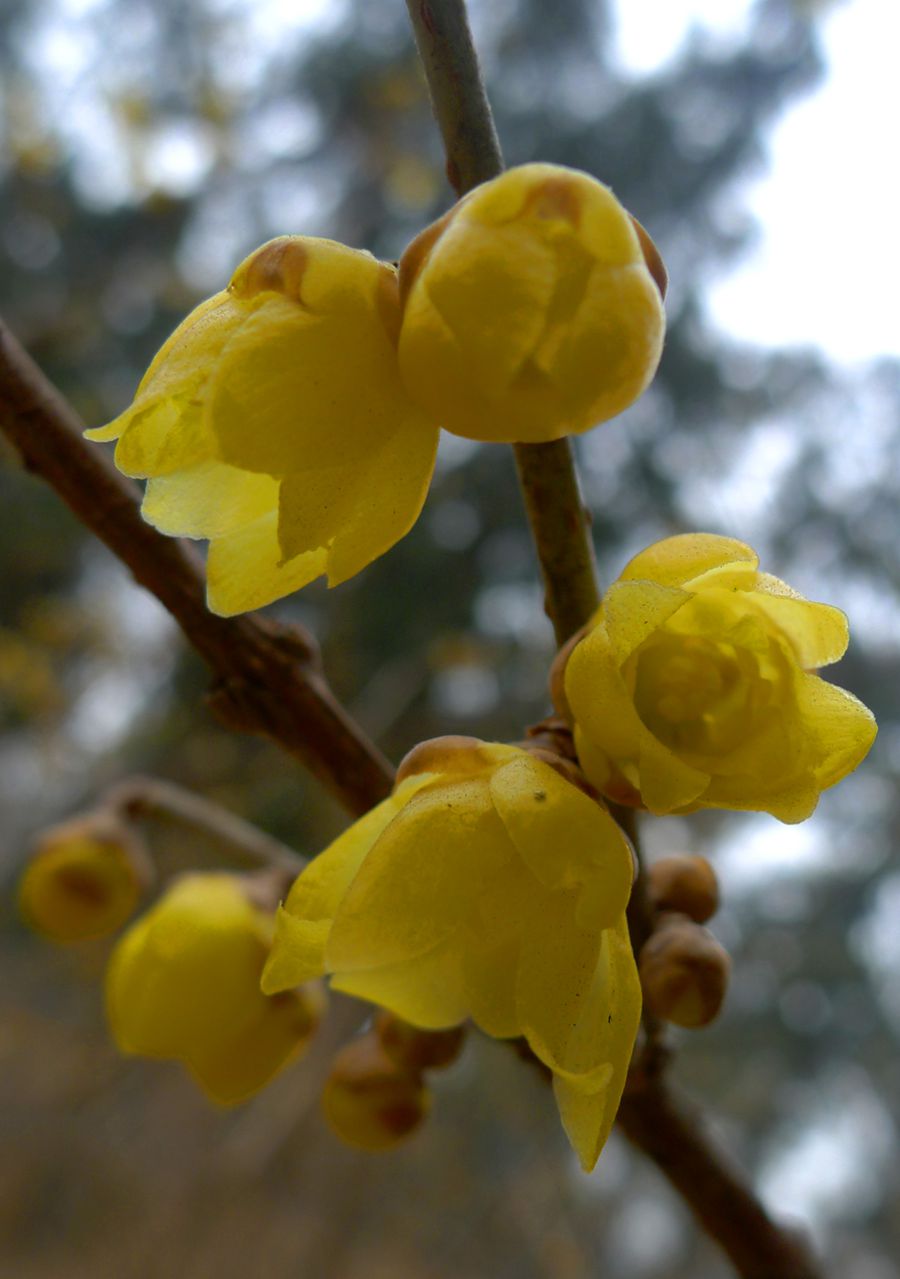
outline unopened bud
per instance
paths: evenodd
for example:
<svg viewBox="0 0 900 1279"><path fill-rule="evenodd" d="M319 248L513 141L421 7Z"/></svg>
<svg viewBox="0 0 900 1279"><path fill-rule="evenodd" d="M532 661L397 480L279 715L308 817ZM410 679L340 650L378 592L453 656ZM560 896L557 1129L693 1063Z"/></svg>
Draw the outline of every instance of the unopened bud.
<svg viewBox="0 0 900 1279"><path fill-rule="evenodd" d="M700 856L684 854L671 854L660 858L648 867L648 892L658 910L682 913L697 923L704 923L716 912L719 902L718 884L715 873L710 863Z"/></svg>
<svg viewBox="0 0 900 1279"><path fill-rule="evenodd" d="M131 917L152 877L152 867L142 843L126 825L108 813L89 813L46 830L39 838L19 884L19 907L28 925L52 941L68 943L100 937L116 931Z"/></svg>
<svg viewBox="0 0 900 1279"><path fill-rule="evenodd" d="M639 970L646 1008L659 1018L684 1027L695 1028L707 1025L718 1015L726 993L730 969L730 957L709 931L680 914L663 916L660 926L643 946L639 956Z"/></svg>
<svg viewBox="0 0 900 1279"><path fill-rule="evenodd" d="M347 1044L336 1056L322 1094L322 1104L326 1119L336 1135L348 1145L373 1152L391 1149L406 1140L423 1122L430 1108L431 1097L418 1074L402 1069L389 1055L376 1035L369 1033Z"/></svg>
<svg viewBox="0 0 900 1279"><path fill-rule="evenodd" d="M414 1073L422 1071L446 1068L458 1058L464 1043L465 1028L461 1026L445 1030L433 1031L419 1029L386 1010L380 1010L375 1021L375 1032L387 1055L403 1070Z"/></svg>

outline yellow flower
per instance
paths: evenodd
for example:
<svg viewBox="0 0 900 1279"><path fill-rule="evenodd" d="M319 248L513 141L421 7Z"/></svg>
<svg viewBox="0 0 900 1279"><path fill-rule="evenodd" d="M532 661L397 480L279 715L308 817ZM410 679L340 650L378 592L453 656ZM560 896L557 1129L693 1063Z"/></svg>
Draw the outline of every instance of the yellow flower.
<svg viewBox="0 0 900 1279"><path fill-rule="evenodd" d="M664 332L664 270L650 238L635 224L607 187L584 173L549 164L527 164L479 186L412 242L401 260L401 292L405 299L399 350L401 373L411 395L442 426L454 434L485 441L541 442L581 432L620 413L646 389L659 362Z"/></svg>
<svg viewBox="0 0 900 1279"><path fill-rule="evenodd" d="M97 814L75 819L46 831L39 841L19 883L19 908L28 925L52 941L70 943L104 936L115 931L130 918L149 879L151 870L141 847L128 830L112 818Z"/></svg>
<svg viewBox="0 0 900 1279"><path fill-rule="evenodd" d="M400 382L395 351L400 319L396 270L366 254L328 240L296 236L272 240L242 262L227 289L204 302L181 324L155 357L129 409L111 424L87 434L97 440L117 439L116 464L125 474L149 478L143 508L144 517L164 533L210 539L207 573L210 609L225 616L258 607L295 590L326 572L331 586L354 575L405 535L419 515L433 469L438 431L410 401Z"/></svg>
<svg viewBox="0 0 900 1279"><path fill-rule="evenodd" d="M574 647L565 667L564 688L581 764L591 781L608 796L664 814L709 807L766 811L785 822L798 822L812 814L821 791L842 779L860 763L876 737L875 718L854 696L816 676L815 669L839 660L848 645L847 619L838 609L803 599L780 580L759 571L757 554L737 540L706 534L686 534L656 543L635 557L606 594L585 638Z"/></svg>
<svg viewBox="0 0 900 1279"><path fill-rule="evenodd" d="M127 931L112 954L106 978L107 1015L113 1038L122 1053L182 1061L206 1095L227 1106L249 1098L307 1046L321 1016L322 994L315 986L269 998L258 987L271 940L273 916L253 904L237 876L219 873L188 875L175 882L153 907Z"/></svg>
<svg viewBox="0 0 900 1279"><path fill-rule="evenodd" d="M624 916L632 880L632 857L625 839L606 810L544 762L517 748L451 737L424 744L407 757L393 795L348 829L300 875L278 915L272 952L263 977L263 989L273 993L328 972L335 988L384 1006L413 1025L433 1030L454 1026L470 1016L487 1034L501 1038L523 1036L552 1073L562 1121L585 1169L594 1165L611 1127L621 1095L640 1014L640 989Z"/></svg>

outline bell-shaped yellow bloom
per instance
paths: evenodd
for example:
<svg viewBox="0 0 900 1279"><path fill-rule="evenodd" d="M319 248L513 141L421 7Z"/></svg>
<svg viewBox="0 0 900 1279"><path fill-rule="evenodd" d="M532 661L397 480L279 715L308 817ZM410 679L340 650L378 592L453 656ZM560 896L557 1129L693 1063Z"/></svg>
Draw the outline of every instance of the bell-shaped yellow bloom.
<svg viewBox="0 0 900 1279"><path fill-rule="evenodd" d="M272 240L242 262L227 289L204 302L175 331L152 362L129 409L108 426L88 433L95 440L118 439L115 464L129 476L148 477L143 516L164 533L209 539L208 596L211 609L225 616L263 605L297 589L324 573L332 586L352 576L394 544L411 528L421 509L433 469L438 430L408 398L398 375L396 348L400 320L397 272L369 255L328 240L296 236Z"/></svg>
<svg viewBox="0 0 900 1279"><path fill-rule="evenodd" d="M661 293L665 276L656 248L607 187L583 172L537 162L512 169L478 187L412 242L401 259L401 291L405 301L399 348L401 374L411 395L439 424L454 434L483 441L542 442L581 432L622 412L645 390L655 372L661 352L665 324Z"/></svg>
<svg viewBox="0 0 900 1279"><path fill-rule="evenodd" d="M853 695L821 679L814 671L840 659L848 643L847 619L838 609L803 599L781 581L759 571L757 554L737 540L706 534L686 534L656 543L635 557L606 594L588 632L569 656L564 673L565 709L574 721L578 756L589 779L607 796L663 814L713 808L767 811L785 822L798 822L812 814L821 791L842 779L862 761L877 734L873 716Z"/></svg>
<svg viewBox="0 0 900 1279"><path fill-rule="evenodd" d="M106 814L91 814L46 830L37 844L19 883L19 906L24 920L36 931L53 941L69 943L105 936L120 928L134 912L152 871L142 847L127 828Z"/></svg>
<svg viewBox="0 0 900 1279"><path fill-rule="evenodd" d="M249 1098L307 1046L321 1016L323 995L316 985L270 998L262 994L259 983L270 945L274 918L251 901L240 879L227 873L192 874L174 882L153 908L129 929L113 952L107 972L106 995L108 1022L117 1047L124 1053L181 1061L209 1098L228 1106Z"/></svg>
<svg viewBox="0 0 900 1279"><path fill-rule="evenodd" d="M455 1026L470 1016L487 1034L501 1038L523 1036L552 1073L562 1121L585 1169L593 1167L615 1118L639 1021L641 996L624 914L632 883L632 854L617 825L603 807L544 762L517 748L453 737L422 745L408 757L393 795L348 829L300 875L278 915L272 952L263 977L263 989L273 993L326 973L337 989L386 1007L413 1025L434 1030Z"/></svg>

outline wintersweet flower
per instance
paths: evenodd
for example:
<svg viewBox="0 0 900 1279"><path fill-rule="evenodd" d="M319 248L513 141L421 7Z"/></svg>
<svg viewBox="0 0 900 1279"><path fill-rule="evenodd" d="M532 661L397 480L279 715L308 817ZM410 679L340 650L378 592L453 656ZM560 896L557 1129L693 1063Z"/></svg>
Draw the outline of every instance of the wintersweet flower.
<svg viewBox="0 0 900 1279"><path fill-rule="evenodd" d="M574 719L577 754L588 778L608 797L661 814L716 808L767 811L786 823L800 822L814 811L821 791L841 780L861 762L876 737L874 716L854 696L817 676L816 670L840 659L848 643L847 619L838 609L802 598L783 582L758 570L758 557L750 547L729 538L699 533L670 537L637 554L607 593L584 638L576 644L564 666L564 710Z"/></svg>
<svg viewBox="0 0 900 1279"><path fill-rule="evenodd" d="M315 986L269 998L258 987L272 937L273 915L255 904L241 879L228 873L190 874L173 883L156 904L128 930L113 951L106 977L107 1015L113 1038L122 1053L182 1061L207 1096L227 1106L249 1098L306 1048L321 1017L323 992Z"/></svg>
<svg viewBox="0 0 900 1279"><path fill-rule="evenodd" d="M629 846L606 809L545 762L515 747L448 737L421 745L406 758L393 795L348 829L299 876L278 915L272 952L263 976L263 989L271 994L327 973L334 988L384 1006L414 1026L434 1030L451 1027L470 1017L488 1034L500 1038L522 1036L552 1072L561 1119L585 1169L592 1168L608 1135L620 1099L639 1020L641 995L624 915L634 869Z"/></svg>
<svg viewBox="0 0 900 1279"><path fill-rule="evenodd" d="M164 533L210 539L207 578L210 609L226 616L266 604L327 573L330 586L348 579L389 548L409 530L420 512L434 466L438 430L409 399L398 376L396 345L400 321L397 271L367 254L328 240L297 236L276 238L240 264L228 288L201 304L176 330L156 356L126 412L106 427L87 433L94 440L118 440L115 463L127 475L149 478L143 506L144 517Z"/></svg>
<svg viewBox="0 0 900 1279"><path fill-rule="evenodd" d="M647 388L660 358L665 324L662 298L666 275L655 246L606 186L583 172L538 162L514 168L475 189L413 241L402 256L400 274L404 307L399 346L401 374L412 397L443 427L455 434L483 441L539 442L579 433L622 412Z"/></svg>
<svg viewBox="0 0 900 1279"><path fill-rule="evenodd" d="M121 927L132 915L153 873L142 845L124 825L109 815L98 813L76 818L43 832L24 871L19 886L19 909L29 926L52 941L70 943L106 936Z"/></svg>

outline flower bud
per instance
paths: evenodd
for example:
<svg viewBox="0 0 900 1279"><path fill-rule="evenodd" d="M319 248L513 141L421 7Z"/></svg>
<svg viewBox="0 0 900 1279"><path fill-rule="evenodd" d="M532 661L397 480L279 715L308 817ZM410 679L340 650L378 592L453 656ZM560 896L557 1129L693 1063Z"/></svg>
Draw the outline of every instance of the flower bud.
<svg viewBox="0 0 900 1279"><path fill-rule="evenodd" d="M121 1052L182 1062L208 1097L226 1106L247 1099L308 1045L322 1015L324 996L316 983L269 997L260 992L260 977L270 948L273 925L272 912L261 910L252 899L256 884L248 892L243 877L223 873L189 874L173 882L156 904L125 933L112 954L106 978L107 1014L112 1035Z"/></svg>
<svg viewBox="0 0 900 1279"><path fill-rule="evenodd" d="M585 173L550 164L529 164L510 170L476 188L409 245L400 263L400 285L404 308L398 349L402 379L411 398L452 434L483 441L542 442L581 432L624 411L644 390L655 372L662 348L664 317L660 284L665 277L660 258L645 231L637 226L608 188Z"/></svg>
<svg viewBox="0 0 900 1279"><path fill-rule="evenodd" d="M54 942L69 943L100 937L116 931L132 914L150 880L153 870L141 842L125 824L107 813L90 813L54 827L41 834L19 885L19 906L24 919L32 928Z"/></svg>
<svg viewBox="0 0 900 1279"><path fill-rule="evenodd" d="M710 932L682 915L663 915L659 926L642 948L638 962L645 1007L659 1018L684 1027L697 1028L708 1024L718 1015L726 992L730 970L730 957Z"/></svg>
<svg viewBox="0 0 900 1279"><path fill-rule="evenodd" d="M404 1069L389 1055L377 1035L369 1033L344 1046L335 1058L322 1095L322 1104L326 1119L336 1135L348 1145L373 1152L391 1149L406 1140L424 1120L430 1108L431 1096L418 1074Z"/></svg>
<svg viewBox="0 0 900 1279"><path fill-rule="evenodd" d="M445 1030L433 1031L421 1030L386 1010L380 1010L375 1021L375 1033L386 1053L396 1065L407 1072L416 1073L427 1069L432 1070L446 1068L457 1059L462 1049L465 1037L465 1028L460 1026Z"/></svg>
<svg viewBox="0 0 900 1279"><path fill-rule="evenodd" d="M704 923L716 912L719 902L718 884L714 870L708 861L700 856L684 854L671 854L660 858L648 867L648 890L651 899L658 910L684 914L697 923Z"/></svg>

